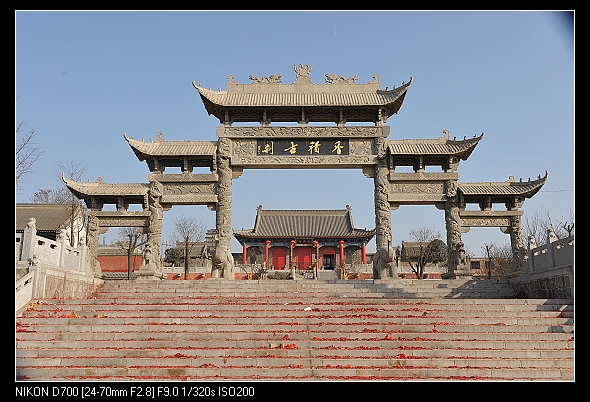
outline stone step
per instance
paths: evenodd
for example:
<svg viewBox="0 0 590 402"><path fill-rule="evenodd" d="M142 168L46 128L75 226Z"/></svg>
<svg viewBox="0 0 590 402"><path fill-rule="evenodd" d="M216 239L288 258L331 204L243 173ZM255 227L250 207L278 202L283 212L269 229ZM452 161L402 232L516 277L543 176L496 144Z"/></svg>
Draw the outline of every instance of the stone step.
<svg viewBox="0 0 590 402"><path fill-rule="evenodd" d="M298 348L296 344L276 343L274 348L267 347L254 349L243 348L238 349L219 346L215 347L189 347L185 344L174 346L162 343L158 347L144 348L140 347L112 348L93 348L89 350L81 350L77 348L27 349L18 349L16 354L17 358L58 358L81 357L129 358L134 357L150 358L155 357L173 357L212 358L273 357L282 358L292 357L303 358L316 358L329 356L337 359L360 358L378 359L404 355L410 358L475 358L484 359L493 358L516 359L574 359L574 350L538 349L506 349L500 350L485 348L466 348L458 341L454 349L443 349L424 346L410 346L407 342L403 344L391 345L387 348L362 346L357 349L346 346L310 349ZM346 350L346 357L342 356L342 350ZM287 348L281 346L290 345Z"/></svg>
<svg viewBox="0 0 590 402"><path fill-rule="evenodd" d="M257 378L270 380L403 379L572 380L574 376L574 308L572 299L514 299L507 296L481 297L510 289L506 284L476 280L428 281L359 281L352 283L313 281L137 281L108 282L90 298L82 300L38 300L17 320L16 347L16 376L22 380L69 380L84 379L133 380L211 379L252 380Z"/></svg>
<svg viewBox="0 0 590 402"><path fill-rule="evenodd" d="M325 296L329 294L352 293L348 296L369 297L464 297L476 295L480 297L486 294L493 298L512 298L515 294L513 289L507 281L491 281L475 280L441 280L355 281L290 281L268 280L246 281L231 281L228 285L217 281L135 281L135 286L127 287L121 283L108 283L105 292L116 292L122 288L128 295L137 292L145 292L144 285L149 287L154 296L167 292L181 293L187 290L191 291L198 288L203 293L211 292L215 293L232 294L236 296L252 296L258 293L271 293L275 291L283 292L287 290L305 292L311 291Z"/></svg>
<svg viewBox="0 0 590 402"><path fill-rule="evenodd" d="M40 381L48 379L55 380L71 380L82 379L103 381L107 379L118 381L141 380L145 381L194 380L232 380L241 381L264 380L418 380L490 380L494 381L509 380L529 381L533 379L546 381L551 380L565 381L574 380L572 368L491 368L487 367L477 368L466 367L426 368L412 361L412 365L389 368L372 368L363 366L357 367L345 364L311 368L293 366L244 368L234 367L168 367L164 368L151 366L133 367L118 366L102 369L98 368L74 367L62 368L58 371L51 367L25 367L17 369L17 374L21 379Z"/></svg>
<svg viewBox="0 0 590 402"><path fill-rule="evenodd" d="M255 300L233 300L227 299L219 300L191 298L193 299L174 300L168 303L152 299L136 299L130 300L112 299L64 300L39 300L35 306L36 314L49 313L62 316L64 312L114 312L121 313L128 312L140 314L155 313L159 311L179 313L193 312L204 313L214 311L218 313L233 312L255 313L267 311L293 312L297 313L311 307L312 312L333 312L336 305L341 312L353 311L358 312L414 314L434 313L439 314L465 313L470 314L476 313L495 314L525 314L532 317L539 316L573 316L573 305L571 300L555 301L548 301L532 299L506 300L506 303L497 303L498 299L481 299L478 304L466 303L467 299L454 300L438 299L428 302L422 300L399 303L398 299L362 301L326 301L326 299L275 299L267 301Z"/></svg>
<svg viewBox="0 0 590 402"><path fill-rule="evenodd" d="M121 349L173 349L238 350L242 349L281 350L287 346L298 349L318 350L328 349L348 351L358 349L374 348L382 350L404 348L410 350L420 348L430 349L473 350L521 350L525 351L536 350L573 350L574 342L571 334L548 334L554 336L511 334L489 334L419 333L410 333L386 338L386 336L361 339L350 339L329 334L322 337L317 336L312 340L284 340L286 333L276 333L271 337L267 332L266 336L253 335L245 340L243 336L223 336L200 339L190 339L179 334L175 336L171 335L149 336L141 339L135 338L118 339L114 347L111 339L104 340L84 339L80 340L26 339L17 341L17 349L77 349L81 350L102 349L116 350Z"/></svg>
<svg viewBox="0 0 590 402"><path fill-rule="evenodd" d="M442 322L440 318L375 318L371 317L365 319L361 317L315 318L295 317L287 321L277 321L285 318L206 318L162 317L158 318L148 317L146 318L104 318L97 322L92 318L70 318L66 319L38 318L36 325L31 325L26 329L39 333L98 332L167 332L171 330L186 332L238 332L243 331L254 332L262 330L307 332L316 327L323 332L371 332L371 330L382 332L431 332L435 326L438 332L511 332L526 333L543 331L548 332L573 333L572 319L552 318L502 318L492 322L487 318L462 318ZM356 319L356 324L346 323L351 319ZM21 321L21 325L28 325Z"/></svg>
<svg viewBox="0 0 590 402"><path fill-rule="evenodd" d="M131 357L127 356L109 357L82 356L78 357L25 357L19 358L21 367L84 367L103 368L107 369L118 366L129 367L200 367L205 366L214 367L274 367L297 366L314 368L319 367L342 365L350 365L357 367L385 368L400 366L419 366L423 368L475 367L484 368L496 368L500 369L509 368L573 368L573 358L557 358L553 359L541 358L479 358L475 357L467 358L452 357L448 358L420 356L409 356L401 352L395 355L378 357L373 356L344 358L331 356L314 357L296 356L280 357L272 356L194 357L178 353L173 356L147 357Z"/></svg>

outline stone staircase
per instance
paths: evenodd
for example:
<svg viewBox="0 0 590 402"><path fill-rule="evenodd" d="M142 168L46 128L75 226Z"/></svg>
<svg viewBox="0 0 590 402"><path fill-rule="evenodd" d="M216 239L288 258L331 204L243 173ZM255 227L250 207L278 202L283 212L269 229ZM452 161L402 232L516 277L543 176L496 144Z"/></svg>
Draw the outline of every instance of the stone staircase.
<svg viewBox="0 0 590 402"><path fill-rule="evenodd" d="M54 299L34 301L16 322L16 379L21 381L66 380L448 380L574 380L574 308L572 299L514 299L514 293L505 281L467 280L330 281L298 280L232 281L214 280L192 281L109 281L90 298L82 300Z"/></svg>

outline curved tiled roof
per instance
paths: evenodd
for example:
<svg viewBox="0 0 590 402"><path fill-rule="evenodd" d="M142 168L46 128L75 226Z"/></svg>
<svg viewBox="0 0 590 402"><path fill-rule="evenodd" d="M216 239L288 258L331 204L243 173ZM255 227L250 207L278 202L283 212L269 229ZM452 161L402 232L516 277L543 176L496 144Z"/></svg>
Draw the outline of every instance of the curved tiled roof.
<svg viewBox="0 0 590 402"><path fill-rule="evenodd" d="M148 193L150 184L148 183L121 183L111 184L102 182L100 178L94 183L84 183L66 179L62 172L62 179L68 188L79 198L85 198L89 196L102 196L106 197L121 196L143 196Z"/></svg>
<svg viewBox="0 0 590 402"><path fill-rule="evenodd" d="M262 210L259 206L254 229L238 231L234 229L234 236L242 238L347 238L371 237L375 234L374 230L355 229L352 224L351 209L339 210Z"/></svg>
<svg viewBox="0 0 590 402"><path fill-rule="evenodd" d="M148 142L136 140L128 137L124 133L124 137L132 148L137 157L142 161L148 156L202 156L215 155L217 148L217 141L194 140L172 141L163 140L159 136L155 142Z"/></svg>
<svg viewBox="0 0 590 402"><path fill-rule="evenodd" d="M394 140L389 140L388 144L391 154L406 155L456 155L466 160L480 140L484 137L483 132L480 136L462 140L450 140L447 130L444 135L438 139L416 139Z"/></svg>
<svg viewBox="0 0 590 402"><path fill-rule="evenodd" d="M504 182L458 182L458 188L465 196L476 195L520 195L522 196L531 197L539 191L546 181L548 177L548 172L546 171L544 177L540 177L536 180L523 182L521 181L515 181L513 177Z"/></svg>
<svg viewBox="0 0 590 402"><path fill-rule="evenodd" d="M72 204L45 204L21 203L16 205L16 230L21 231L25 229L29 218L34 217L36 220L36 230L42 232L59 232L59 230L64 224L68 222L72 213ZM77 211L76 215L79 216L81 212Z"/></svg>
<svg viewBox="0 0 590 402"><path fill-rule="evenodd" d="M390 105L397 101L401 96L405 94L410 83L408 83L403 86L395 89L386 91L382 90L371 93L327 93L323 92L311 93L237 93L233 94L226 91L215 91L196 86L195 87L203 98L215 105L226 107L238 107L242 106L253 107L257 106L278 107L295 107L328 106L332 107L343 106L381 106Z"/></svg>
<svg viewBox="0 0 590 402"><path fill-rule="evenodd" d="M228 78L228 86L226 91L207 89L193 81L193 85L198 91L209 114L221 117L221 110L228 108L234 109L260 107L276 108L327 107L368 108L374 109L384 107L388 116L398 112L401 107L408 89L413 79L397 88L382 90L379 87L378 77L374 76L374 81L364 84L349 83L323 84L312 84L308 77L298 77L294 84L265 83L239 84L233 81L233 75Z"/></svg>

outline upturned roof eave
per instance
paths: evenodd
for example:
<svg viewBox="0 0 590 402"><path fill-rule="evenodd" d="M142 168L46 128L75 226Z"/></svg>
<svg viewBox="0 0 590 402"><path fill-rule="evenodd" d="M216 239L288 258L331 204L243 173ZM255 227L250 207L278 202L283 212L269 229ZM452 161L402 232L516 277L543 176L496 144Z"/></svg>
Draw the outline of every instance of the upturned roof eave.
<svg viewBox="0 0 590 402"><path fill-rule="evenodd" d="M459 190L466 196L523 196L527 198L530 198L536 194L540 190L547 180L548 176L548 172L546 171L544 176L532 181L526 181L526 182L510 180L503 182L459 182L458 185ZM487 191L481 191L480 188L485 188L490 189Z"/></svg>
<svg viewBox="0 0 590 402"><path fill-rule="evenodd" d="M448 139L448 134L438 139L424 139L388 140L388 148L389 152L394 155L450 155L455 156L463 160L467 160L481 139L484 137L483 133L478 137L456 141ZM439 151L428 149L428 144L433 148L444 148ZM403 146L405 148L402 152L398 150Z"/></svg>
<svg viewBox="0 0 590 402"><path fill-rule="evenodd" d="M78 199L82 199L90 197L104 197L125 196L130 197L138 196L143 197L149 192L149 183L118 183L114 184L104 183L84 183L66 179L64 174L62 172L62 180L67 187ZM116 191L119 187L121 191ZM105 190L99 191L104 188Z"/></svg>
<svg viewBox="0 0 590 402"><path fill-rule="evenodd" d="M125 138L140 161L143 161L150 157L168 157L175 156L173 157L182 156L215 156L217 147L215 141L196 140L190 141L163 141L149 142L139 141L128 137L124 134ZM159 148L177 148L180 144L188 147L198 145L200 144L206 146L210 145L210 150L206 152L201 152L197 153L186 150L182 153L179 154L177 150L170 152L157 152L152 149Z"/></svg>

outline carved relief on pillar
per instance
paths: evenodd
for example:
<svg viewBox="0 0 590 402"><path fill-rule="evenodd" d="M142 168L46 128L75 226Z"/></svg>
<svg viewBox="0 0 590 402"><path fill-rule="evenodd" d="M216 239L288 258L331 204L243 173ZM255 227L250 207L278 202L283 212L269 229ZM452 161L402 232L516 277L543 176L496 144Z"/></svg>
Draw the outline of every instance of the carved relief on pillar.
<svg viewBox="0 0 590 402"><path fill-rule="evenodd" d="M374 168L374 193L375 213L376 235L376 252L373 258L373 279L398 278L397 271L397 266L393 263L395 260L395 253L392 244L391 223L390 212L388 170L385 158L378 160L378 164Z"/></svg>
<svg viewBox="0 0 590 402"><path fill-rule="evenodd" d="M148 269L160 272L160 263L161 259L160 252L162 226L163 208L160 202L163 192L163 185L157 181L151 181L148 196L148 204L150 213L148 223L148 242L144 252L144 261L142 265L142 269Z"/></svg>
<svg viewBox="0 0 590 402"><path fill-rule="evenodd" d="M510 239L511 243L512 259L509 268L509 272L514 272L521 271L527 251L524 244L524 238L522 228L521 216L510 216Z"/></svg>
<svg viewBox="0 0 590 402"><path fill-rule="evenodd" d="M461 219L459 215L459 205L458 196L456 190L456 182L455 185L447 183L447 200L445 203L445 217L447 237L447 263L448 271L452 272L456 270L459 263L462 259L461 250L462 244L463 246L461 235Z"/></svg>
<svg viewBox="0 0 590 402"><path fill-rule="evenodd" d="M100 264L97 259L98 252L99 234L99 219L93 212L89 212L88 222L87 239L87 258L89 262L94 276L101 276L101 268Z"/></svg>
<svg viewBox="0 0 590 402"><path fill-rule="evenodd" d="M234 266L233 259L231 255L231 216L232 194L232 176L233 172L230 163L232 140L227 138L220 138L218 143L217 166L218 175L217 190L218 199L216 213L217 241L212 267L212 278L234 279Z"/></svg>

